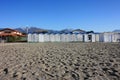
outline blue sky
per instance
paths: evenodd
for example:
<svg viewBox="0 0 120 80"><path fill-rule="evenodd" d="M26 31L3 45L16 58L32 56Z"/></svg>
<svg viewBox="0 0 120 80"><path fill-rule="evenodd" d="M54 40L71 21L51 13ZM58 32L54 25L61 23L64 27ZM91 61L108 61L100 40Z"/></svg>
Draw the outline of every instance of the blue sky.
<svg viewBox="0 0 120 80"><path fill-rule="evenodd" d="M89 30L93 30L97 32L112 31L116 29L120 29L120 0L0 0L0 28L6 27L13 28L20 27L24 28L26 26L33 26L42 28L47 29L59 30L64 29L78 29Z"/></svg>

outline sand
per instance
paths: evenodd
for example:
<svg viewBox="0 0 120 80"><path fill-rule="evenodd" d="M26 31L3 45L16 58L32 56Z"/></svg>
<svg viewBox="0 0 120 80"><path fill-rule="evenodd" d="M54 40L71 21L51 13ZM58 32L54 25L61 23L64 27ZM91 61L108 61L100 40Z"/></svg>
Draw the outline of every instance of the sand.
<svg viewBox="0 0 120 80"><path fill-rule="evenodd" d="M120 80L120 43L59 43L55 42L57 43L11 43L1 43L0 46L0 80Z"/></svg>

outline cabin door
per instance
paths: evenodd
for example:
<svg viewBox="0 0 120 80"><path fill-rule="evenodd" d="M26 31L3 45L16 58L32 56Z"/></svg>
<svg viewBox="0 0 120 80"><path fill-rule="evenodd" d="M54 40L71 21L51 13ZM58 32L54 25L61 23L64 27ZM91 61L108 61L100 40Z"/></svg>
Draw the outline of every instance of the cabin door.
<svg viewBox="0 0 120 80"><path fill-rule="evenodd" d="M91 42L92 42L92 35L88 35L88 41Z"/></svg>

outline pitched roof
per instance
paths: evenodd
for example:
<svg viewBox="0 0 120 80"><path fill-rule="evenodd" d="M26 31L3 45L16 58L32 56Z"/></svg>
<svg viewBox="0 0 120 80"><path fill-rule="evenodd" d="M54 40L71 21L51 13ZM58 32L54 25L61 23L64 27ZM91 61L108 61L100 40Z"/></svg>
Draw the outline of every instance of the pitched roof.
<svg viewBox="0 0 120 80"><path fill-rule="evenodd" d="M22 33L16 30L13 29L10 29L10 28L4 28L4 29L0 30L0 32L2 32L2 33L0 33L0 36L24 36L24 35L22 35ZM14 33L14 32L17 32L17 33ZM8 30L7 32L6 30ZM13 33L10 33L13 32ZM3 32L2 31L3 31ZM19 33L19 34L18 33Z"/></svg>
<svg viewBox="0 0 120 80"><path fill-rule="evenodd" d="M0 31L9 30L17 32L19 32L19 31L9 28L3 28L5 29L1 29Z"/></svg>

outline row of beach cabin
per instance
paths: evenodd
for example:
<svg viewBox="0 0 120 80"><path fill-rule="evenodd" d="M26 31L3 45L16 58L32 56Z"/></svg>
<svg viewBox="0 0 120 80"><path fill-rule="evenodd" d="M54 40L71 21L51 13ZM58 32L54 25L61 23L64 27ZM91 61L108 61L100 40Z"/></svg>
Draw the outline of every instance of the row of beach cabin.
<svg viewBox="0 0 120 80"><path fill-rule="evenodd" d="M35 34L37 33L32 34L28 34L28 42L120 42L120 33L107 32L105 33L93 33L85 34L87 33L83 34L78 33L80 34L63 34L65 33L62 34L58 34L60 33L56 34Z"/></svg>

